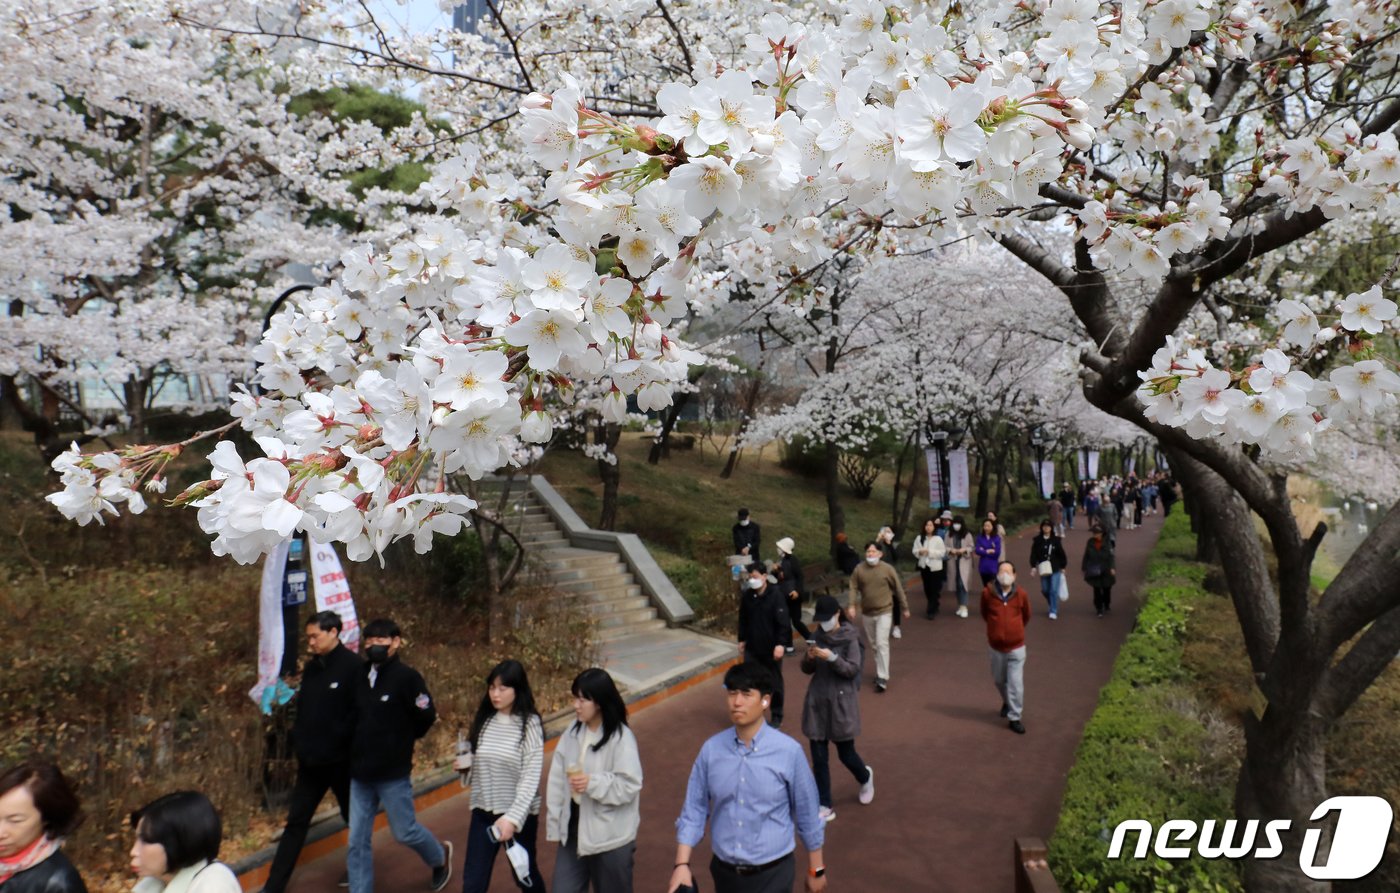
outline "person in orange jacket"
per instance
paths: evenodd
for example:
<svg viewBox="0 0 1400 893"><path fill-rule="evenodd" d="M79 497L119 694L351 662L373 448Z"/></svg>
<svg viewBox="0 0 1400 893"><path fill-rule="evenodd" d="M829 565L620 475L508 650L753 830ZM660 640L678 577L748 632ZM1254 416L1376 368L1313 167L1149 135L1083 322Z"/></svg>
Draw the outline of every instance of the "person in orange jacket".
<svg viewBox="0 0 1400 893"><path fill-rule="evenodd" d="M1031 617L1030 601L1025 591L1016 585L1016 573L1014 563L1004 560L998 565L996 577L985 586L981 595L981 616L986 624L993 680L1002 698L1001 716L1008 719L1010 729L1017 734L1025 734L1025 728L1022 722L1023 694L1023 673L1026 656L1025 627Z"/></svg>

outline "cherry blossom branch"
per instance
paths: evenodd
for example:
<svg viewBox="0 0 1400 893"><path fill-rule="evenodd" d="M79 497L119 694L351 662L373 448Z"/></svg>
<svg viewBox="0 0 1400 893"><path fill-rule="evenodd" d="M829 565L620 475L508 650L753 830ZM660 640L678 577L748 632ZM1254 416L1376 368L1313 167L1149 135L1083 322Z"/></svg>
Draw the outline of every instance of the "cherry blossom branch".
<svg viewBox="0 0 1400 893"><path fill-rule="evenodd" d="M367 47L349 44L324 37L303 33L295 29L289 32L269 29L260 26L254 29L204 23L178 11L172 17L174 21L192 27L235 36L258 37L292 40L343 51L352 56L359 56L380 61L385 68L396 68L449 79L464 81L494 88L504 92L523 95L532 91L522 87L449 69L430 66L400 57L387 48L380 53Z"/></svg>

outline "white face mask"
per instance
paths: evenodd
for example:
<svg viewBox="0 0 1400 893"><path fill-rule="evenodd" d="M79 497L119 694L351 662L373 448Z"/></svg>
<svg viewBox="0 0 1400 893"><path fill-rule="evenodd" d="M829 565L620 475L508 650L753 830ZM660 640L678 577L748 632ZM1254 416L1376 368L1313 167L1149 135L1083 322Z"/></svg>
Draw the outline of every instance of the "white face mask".
<svg viewBox="0 0 1400 893"><path fill-rule="evenodd" d="M956 523L951 526L954 531L961 531L963 525Z"/></svg>
<svg viewBox="0 0 1400 893"><path fill-rule="evenodd" d="M882 559L878 556L867 556L865 560L869 565L873 566L879 564Z"/></svg>
<svg viewBox="0 0 1400 893"><path fill-rule="evenodd" d="M743 519L738 522L742 526L747 526L751 523L749 519Z"/></svg>
<svg viewBox="0 0 1400 893"><path fill-rule="evenodd" d="M1014 575L1008 574L1000 574L996 577L998 581L1004 589L1010 589L1015 581Z"/></svg>
<svg viewBox="0 0 1400 893"><path fill-rule="evenodd" d="M751 577L748 581L748 587L753 590L761 589L764 583L763 579Z"/></svg>
<svg viewBox="0 0 1400 893"><path fill-rule="evenodd" d="M832 632L839 626L839 618L834 615L827 620L820 622L820 627L827 632Z"/></svg>

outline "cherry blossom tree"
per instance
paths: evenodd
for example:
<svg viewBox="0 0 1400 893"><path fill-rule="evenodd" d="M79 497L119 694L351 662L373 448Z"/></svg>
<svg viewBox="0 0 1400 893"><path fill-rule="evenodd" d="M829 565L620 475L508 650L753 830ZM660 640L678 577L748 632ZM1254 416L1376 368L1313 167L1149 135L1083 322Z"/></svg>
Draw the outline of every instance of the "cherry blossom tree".
<svg viewBox="0 0 1400 893"><path fill-rule="evenodd" d="M435 532L455 533L471 501L445 492L448 474L478 477L510 461L527 420L582 385L599 386L612 406L634 393L643 409L661 408L700 357L674 337L673 321L727 299L729 279L800 314L817 307L822 278L836 261L889 243L988 234L1063 293L1083 329L1083 392L1089 403L1158 437L1195 498L1215 507L1226 573L1266 709L1249 719L1237 807L1242 818L1293 819L1285 853L1296 856L1312 808L1324 798L1325 734L1400 648L1400 601L1383 578L1400 542L1400 508L1393 508L1319 601L1310 599L1308 565L1324 531L1300 532L1285 497L1287 462L1322 448L1334 416L1375 414L1400 393L1400 381L1375 343L1392 335L1396 308L1381 283L1318 309L1274 294L1259 311L1279 333L1267 347L1219 343L1220 289L1252 264L1358 211L1396 220L1400 101L1392 97L1398 33L1392 4L1349 0L1307 4L1059 0L1024 3L666 3L493 5L491 34L459 38L451 69L426 42L355 38L373 25L338 7L285 23L223 29L270 50L296 37L369 70L443 77L482 107L461 117L481 131L423 189L436 210L400 236L345 252L342 278L298 306L257 348L267 396L236 395L235 414L265 455L245 460L224 442L212 453L213 475L176 500L196 507L216 552L251 562L296 528L365 557L406 535L428 549ZM51 501L84 522L132 499L176 450L174 446L58 459L66 488ZM1287 858L1246 864L1250 890L1323 890ZM1254 535L1251 512L1266 522L1268 548ZM731 37L734 20L751 23L742 40Z"/></svg>
<svg viewBox="0 0 1400 893"><path fill-rule="evenodd" d="M10 300L0 339L0 371L5 399L41 437L53 437L46 418L20 400L21 382L35 383L49 403L63 399L81 413L70 387L90 377L110 384L137 439L145 437L147 409L166 381L196 376L219 382L244 374L263 308L286 282L285 265L296 263L329 268L352 235L342 224L368 229L406 196L356 190L351 175L397 159L374 124L289 109L289 97L336 83L332 71L276 63L261 50L173 24L164 3L91 4L46 0L8 6L0 16L0 77L7 86L0 108L5 215L0 221L0 279ZM205 2L202 6L225 17L242 14L234 3ZM421 120L400 129L400 138L429 129ZM194 394L190 408L210 408L209 396Z"/></svg>

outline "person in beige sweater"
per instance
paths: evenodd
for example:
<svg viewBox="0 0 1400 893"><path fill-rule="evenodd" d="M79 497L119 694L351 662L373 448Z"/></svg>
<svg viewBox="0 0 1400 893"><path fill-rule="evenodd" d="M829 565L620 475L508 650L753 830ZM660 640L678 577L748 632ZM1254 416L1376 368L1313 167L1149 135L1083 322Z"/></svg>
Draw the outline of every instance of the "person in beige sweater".
<svg viewBox="0 0 1400 893"><path fill-rule="evenodd" d="M882 561L882 553L878 543L872 542L866 545L864 562L851 574L849 588L851 618L859 616L876 657L875 692L885 692L890 676L889 640L895 610L899 611L904 619L910 616L907 598L896 570L890 565Z"/></svg>

